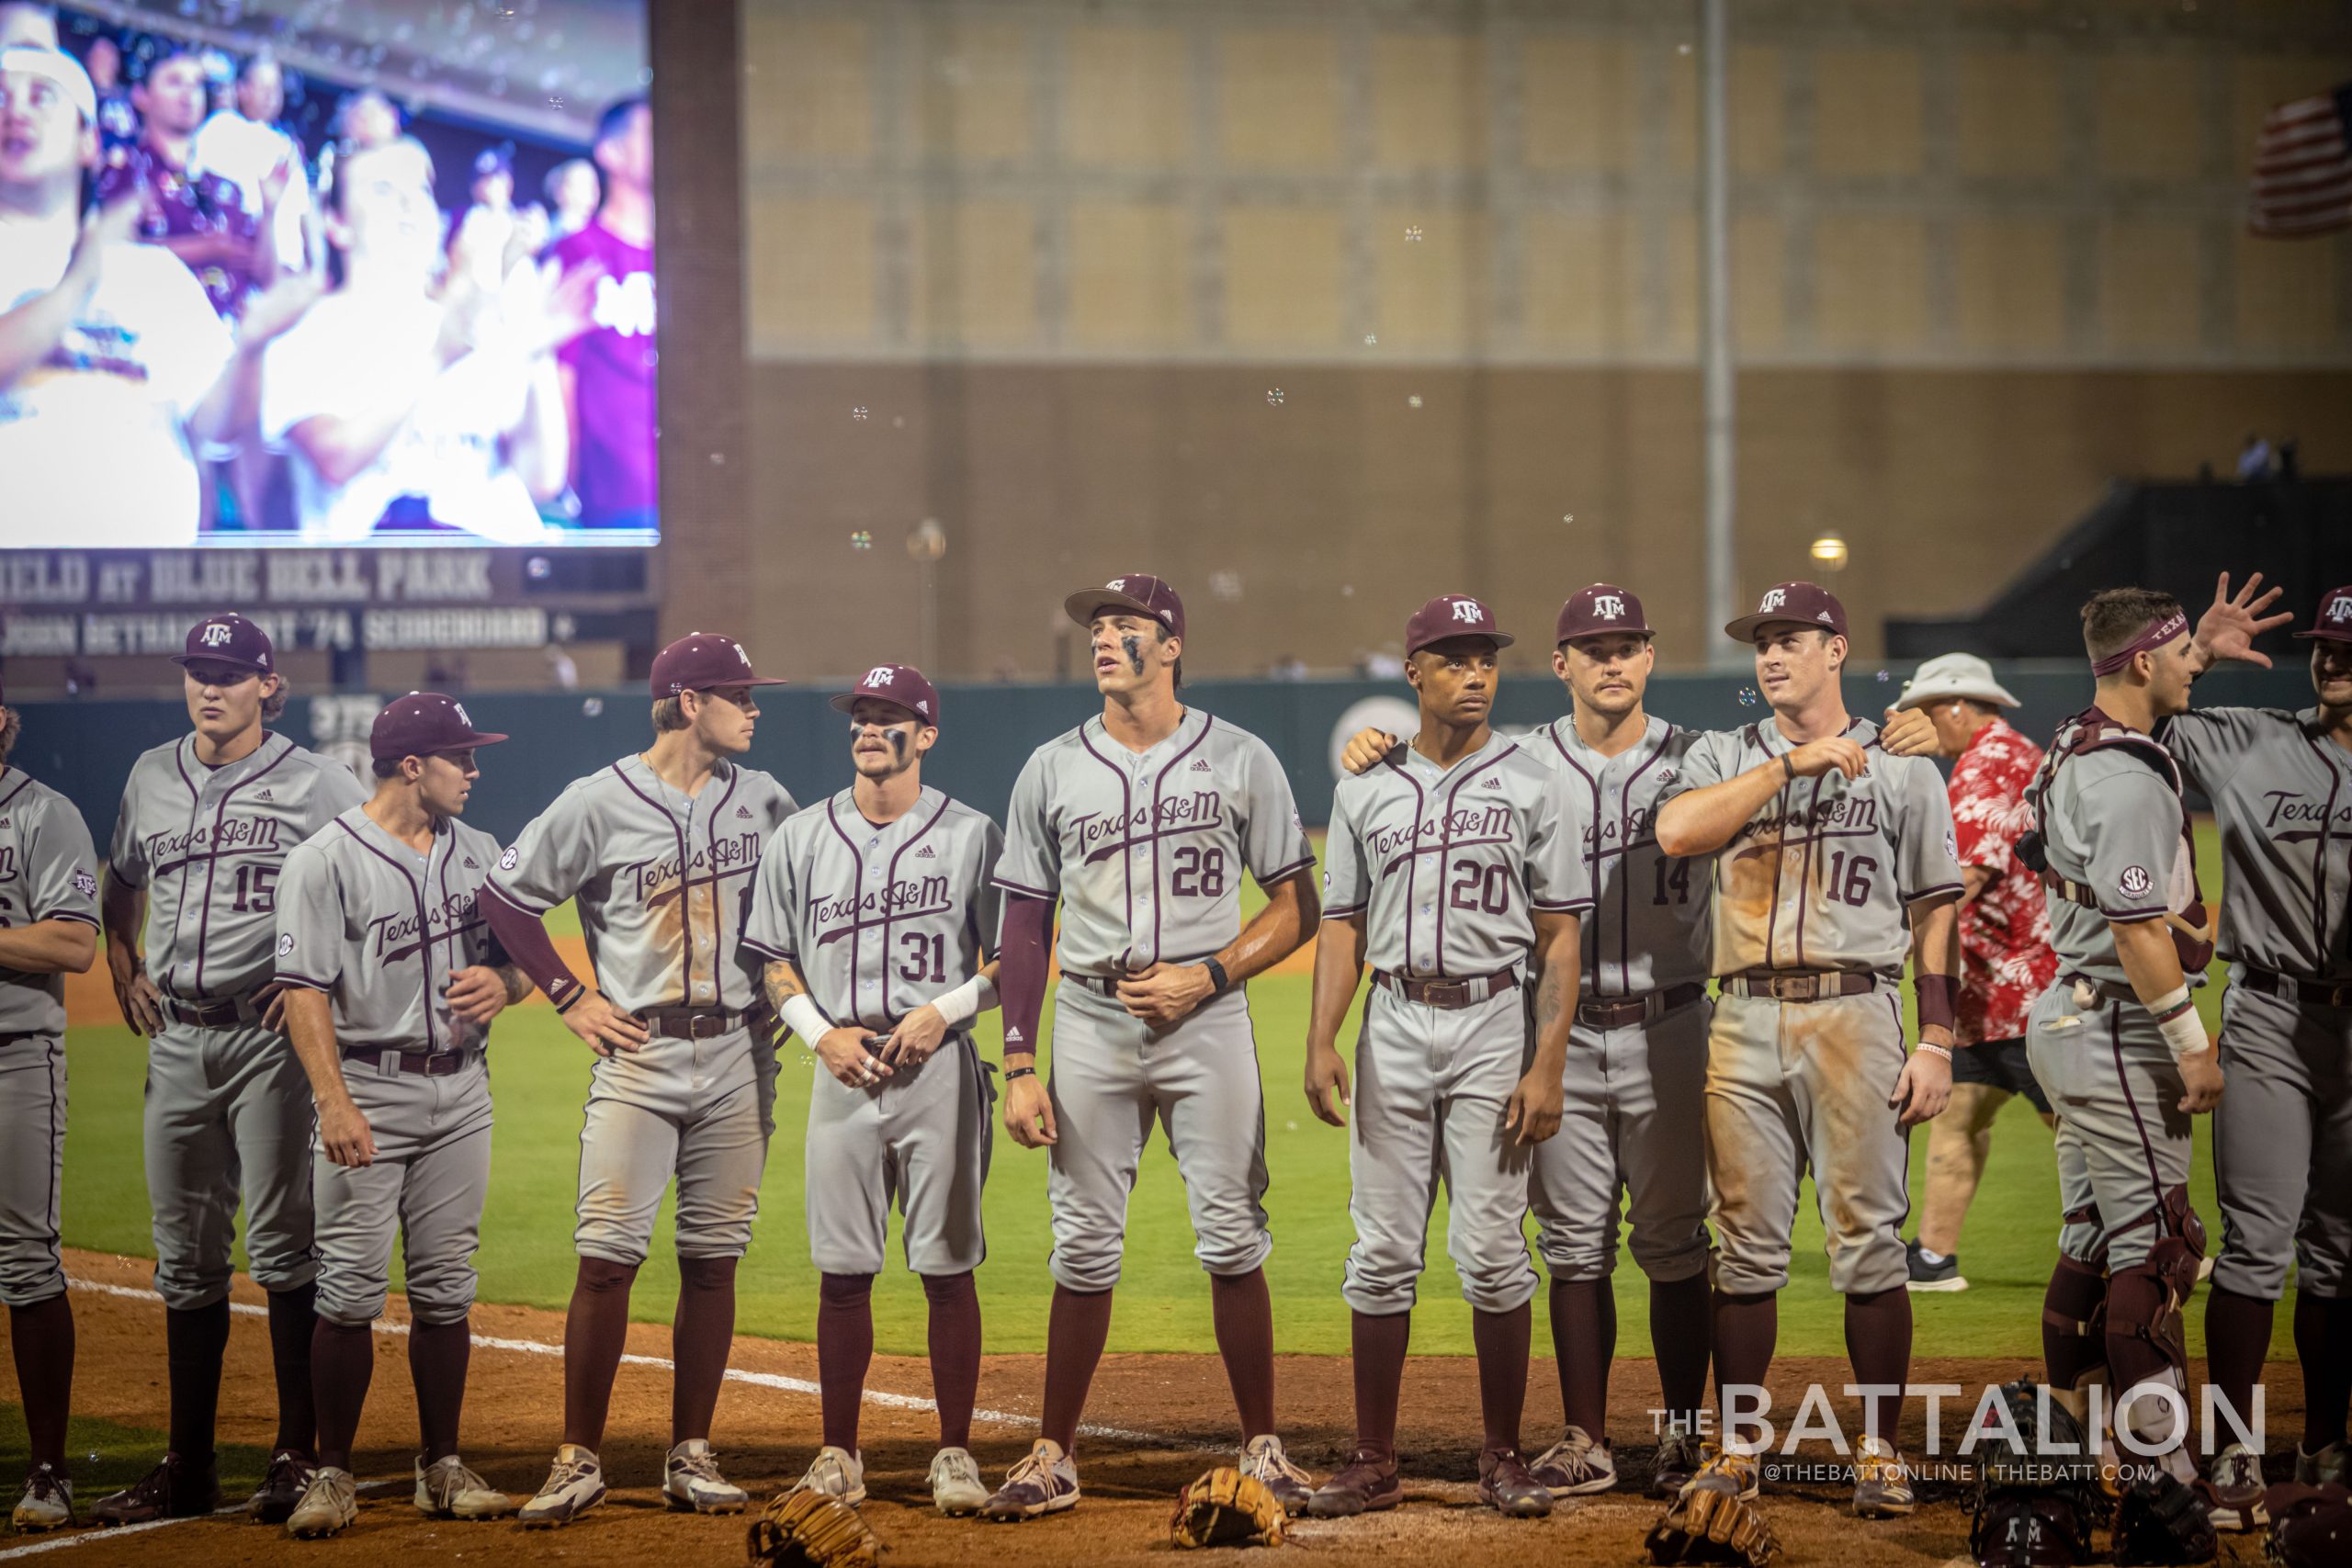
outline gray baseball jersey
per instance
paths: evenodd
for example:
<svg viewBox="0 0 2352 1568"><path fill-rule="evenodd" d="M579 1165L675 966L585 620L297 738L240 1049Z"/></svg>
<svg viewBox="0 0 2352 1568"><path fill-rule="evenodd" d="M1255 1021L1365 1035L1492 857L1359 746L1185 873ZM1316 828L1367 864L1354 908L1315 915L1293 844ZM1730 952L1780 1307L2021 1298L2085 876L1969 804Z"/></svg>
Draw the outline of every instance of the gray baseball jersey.
<svg viewBox="0 0 2352 1568"><path fill-rule="evenodd" d="M277 978L332 995L336 1042L346 1051L382 1047L419 1053L481 1049L488 1031L454 1014L446 996L449 977L458 969L495 962L490 931L476 908L480 891L500 854L492 837L453 818L441 821L426 854L394 838L358 807L352 807L288 855L278 892Z"/></svg>
<svg viewBox="0 0 2352 1568"><path fill-rule="evenodd" d="M1552 772L1516 742L1492 735L1484 748L1447 769L1407 747L1337 785L1326 848L1323 910L1327 918L1365 913L1366 959L1376 969L1416 976L1469 977L1510 969L1524 962L1535 947L1533 912L1577 912L1591 907L1592 896L1580 809L1560 789Z"/></svg>
<svg viewBox="0 0 2352 1568"><path fill-rule="evenodd" d="M1893 759L1879 749L1876 726L1854 719L1842 733L1866 748L1868 769L1853 781L1838 773L1787 782L1716 856L1713 868L1714 974L1726 975L1766 969L1849 970L1899 976L1908 953L1910 904L1963 888L1950 805L1941 774L1927 758ZM1679 778L1659 787L1658 802L1730 779L1792 750L1773 718L1736 730L1705 734L1686 753Z"/></svg>
<svg viewBox="0 0 2352 1568"><path fill-rule="evenodd" d="M2337 983L2352 980L2352 942L2346 918L2352 889L2352 756L2328 739L2314 709L2214 708L2193 711L2172 719L2156 733L2194 786L2211 801L2219 825L2225 868L2219 937L2221 956L2278 974Z"/></svg>
<svg viewBox="0 0 2352 1568"><path fill-rule="evenodd" d="M2193 867L2182 831L2184 806L2165 777L2146 760L2132 756L2123 746L2111 746L2072 756L2053 769L2060 753L2054 749L2043 764L2038 828L2050 871L2089 890L2099 900L2096 908L2054 897L2050 901L2052 943L2061 961L2061 980L2071 975L2120 986L2128 985L2109 924L2153 919L2188 908L2193 887Z"/></svg>
<svg viewBox="0 0 2352 1568"><path fill-rule="evenodd" d="M367 794L351 770L271 732L251 755L213 770L198 761L193 735L149 750L136 761L125 788L109 857L109 875L149 895L143 948L147 972L164 995L189 1000L233 996L269 981L275 965L277 890L286 856L340 813L362 803Z"/></svg>
<svg viewBox="0 0 2352 1568"><path fill-rule="evenodd" d="M1171 736L1140 754L1112 739L1098 716L1035 751L1014 784L995 883L1006 892L1061 901L1058 957L1066 971L1099 976L1140 969L1159 961L1193 962L1215 953L1238 935L1240 876L1244 867L1265 887L1311 867L1313 855L1288 782L1270 748L1255 736L1189 707Z"/></svg>
<svg viewBox="0 0 2352 1568"><path fill-rule="evenodd" d="M92 840L78 809L65 797L17 769L0 771L0 926L22 926L55 918L97 925L96 860ZM59 973L27 974L0 965L0 1035L28 1032L58 1033L64 1030L63 976Z"/></svg>
<svg viewBox="0 0 2352 1568"><path fill-rule="evenodd" d="M1628 996L1703 980L1709 976L1710 913L1709 879L1691 859L1664 855L1656 845L1655 815L1663 795L1681 775L1687 755L1703 735L1652 716L1639 743L1613 757L1605 757L1581 741L1571 716L1564 716L1521 740L1527 753L1557 768L1564 782L1583 793L1582 835L1594 901L1594 915L1583 922L1582 995L1589 999Z"/></svg>
<svg viewBox="0 0 2352 1568"><path fill-rule="evenodd" d="M758 977L737 950L763 846L797 807L788 793L765 772L721 761L699 795L689 800L663 783L641 756L632 755L571 784L501 855L491 885L515 905L537 914L574 897L599 990L622 1010L679 1006L745 1009L760 998Z"/></svg>
<svg viewBox="0 0 2352 1568"><path fill-rule="evenodd" d="M790 959L828 1019L886 1032L910 1011L969 979L995 951L1001 896L990 878L1004 846L1001 833L987 816L926 786L911 810L880 829L862 817L850 789L791 817L762 855L741 945L763 960Z"/></svg>

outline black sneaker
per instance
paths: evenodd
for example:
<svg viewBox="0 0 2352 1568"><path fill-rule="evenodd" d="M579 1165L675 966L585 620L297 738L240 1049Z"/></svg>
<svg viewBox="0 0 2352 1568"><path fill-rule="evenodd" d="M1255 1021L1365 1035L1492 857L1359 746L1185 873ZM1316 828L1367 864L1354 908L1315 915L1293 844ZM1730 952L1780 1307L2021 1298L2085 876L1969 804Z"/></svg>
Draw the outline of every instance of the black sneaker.
<svg viewBox="0 0 2352 1568"><path fill-rule="evenodd" d="M164 1518L197 1517L209 1514L220 1506L220 1495L213 1461L193 1464L168 1451L153 1470L130 1487L98 1500L91 1510L93 1520L103 1527L152 1523Z"/></svg>
<svg viewBox="0 0 2352 1568"><path fill-rule="evenodd" d="M1927 1261L1920 1243L1915 1239L1906 1244L1907 1288L1912 1292L1957 1292L1968 1289L1968 1280L1959 1273L1956 1253L1932 1264Z"/></svg>

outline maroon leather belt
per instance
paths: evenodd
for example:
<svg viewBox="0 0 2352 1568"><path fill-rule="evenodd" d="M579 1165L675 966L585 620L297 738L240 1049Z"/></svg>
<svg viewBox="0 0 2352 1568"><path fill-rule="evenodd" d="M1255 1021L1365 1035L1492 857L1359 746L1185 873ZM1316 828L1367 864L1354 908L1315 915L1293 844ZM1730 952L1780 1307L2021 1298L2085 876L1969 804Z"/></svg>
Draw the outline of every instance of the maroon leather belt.
<svg viewBox="0 0 2352 1568"><path fill-rule="evenodd" d="M226 1028L260 1021L261 1012L246 996L200 1001L190 1001L165 996L158 996L159 1010L168 1021L186 1026L209 1028Z"/></svg>
<svg viewBox="0 0 2352 1568"><path fill-rule="evenodd" d="M1408 1001L1442 1010L1458 1010L1474 1006L1518 987L1521 979L1514 969L1487 975L1457 978L1416 978L1375 969L1373 976L1374 985L1389 990Z"/></svg>
<svg viewBox="0 0 2352 1568"><path fill-rule="evenodd" d="M1880 980L1877 975L1847 971L1768 970L1726 976L1721 982L1724 994L1744 998L1764 998L1784 1002L1806 1002L1869 993L1879 988Z"/></svg>
<svg viewBox="0 0 2352 1568"><path fill-rule="evenodd" d="M2239 983L2249 988L2286 1001L2316 1006L2341 1007L2352 1006L2352 982L2334 983L2299 978L2247 965Z"/></svg>
<svg viewBox="0 0 2352 1568"><path fill-rule="evenodd" d="M1704 984L1693 982L1633 995L1579 1001L1577 1010L1577 1021L1586 1027L1603 1030L1620 1028L1651 1021L1704 997Z"/></svg>
<svg viewBox="0 0 2352 1568"><path fill-rule="evenodd" d="M381 1068L389 1066L404 1075L432 1077L457 1074L474 1059L474 1053L461 1051L417 1052L390 1048L374 1049L360 1047L342 1050L343 1061Z"/></svg>
<svg viewBox="0 0 2352 1568"><path fill-rule="evenodd" d="M695 1040L715 1038L737 1029L749 1026L754 1019L750 1011L727 1009L669 1008L639 1010L632 1015L656 1038Z"/></svg>

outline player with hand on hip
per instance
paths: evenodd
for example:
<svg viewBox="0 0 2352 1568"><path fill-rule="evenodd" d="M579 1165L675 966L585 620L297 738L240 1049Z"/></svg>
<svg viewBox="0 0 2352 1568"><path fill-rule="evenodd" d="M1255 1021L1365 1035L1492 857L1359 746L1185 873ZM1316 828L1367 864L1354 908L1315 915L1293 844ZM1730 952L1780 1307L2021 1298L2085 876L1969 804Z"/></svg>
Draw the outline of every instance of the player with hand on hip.
<svg viewBox="0 0 2352 1568"><path fill-rule="evenodd" d="M1531 1467L1555 1496L1607 1492L1618 1480L1605 1420L1617 1328L1612 1287L1621 1199L1627 1203L1631 1254L1649 1280L1649 1325L1668 1419L1648 1486L1653 1496L1675 1493L1702 1462L1699 1413L1705 1400L1710 1301L1702 1097L1711 1004L1706 996L1710 905L1707 877L1657 848L1652 826L1657 800L1702 735L1647 714L1644 697L1656 658L1641 600L1615 584L1595 583L1568 597L1556 618L1553 671L1571 694L1571 712L1522 741L1521 753L1554 768L1580 820L1595 906L1581 919L1580 994L1566 1063L1562 1134L1536 1146L1529 1196L1539 1224L1538 1249L1553 1277L1548 1309L1566 1430ZM1395 737L1369 729L1351 739L1342 765L1361 774L1397 744Z"/></svg>
<svg viewBox="0 0 2352 1568"><path fill-rule="evenodd" d="M1068 596L1065 611L1090 630L1102 715L1039 747L1015 782L996 881L1006 897L999 981L1004 1014L1005 1124L1018 1144L1049 1149L1056 1291L1049 1321L1041 1437L982 1511L991 1520L1024 1519L1073 1506L1080 1494L1071 1448L1105 1340L1124 1247L1127 1201L1150 1123L1163 1124L1187 1194L1198 1259L1211 1277L1215 1332L1241 1420L1244 1469L1295 1513L1309 1495L1306 1475L1287 1459L1274 1427L1272 1315L1261 1266L1272 1247L1266 1223L1262 1088L1242 983L1301 946L1315 927L1314 856L1277 758L1260 739L1178 701L1185 618L1178 593L1159 578L1136 573ZM1057 898L1062 915L1052 1078L1043 1085L1034 1068ZM1238 899L1245 868L1269 901L1244 927Z"/></svg>
<svg viewBox="0 0 2352 1568"><path fill-rule="evenodd" d="M74 1523L65 1444L75 1350L74 1325L60 1251L61 1201L67 1096L62 974L86 972L96 960L97 915L95 851L87 827L73 803L7 762L22 727L18 713L0 705L0 1300L8 1305L11 1348L28 1438L28 1473L10 1521L17 1531L41 1531Z"/></svg>
<svg viewBox="0 0 2352 1568"><path fill-rule="evenodd" d="M1751 1497L1760 1469L1738 1406L1762 1386L1771 1362L1801 1174L1811 1169L1828 1244L1831 1286L1844 1296L1847 1339L1866 1431L1855 1452L1853 1508L1863 1518L1905 1516L1916 1506L1907 1471L1891 1441L1911 1358L1911 1314L1901 1223L1907 1210L1908 1129L1939 1114L1948 1099L1958 949L1954 907L1962 885L1944 783L1929 761L1877 755L1875 727L1848 715L1839 684L1849 645L1843 605L1817 584L1778 584L1725 633L1754 647L1757 679L1773 716L1694 745L1659 807L1655 828L1662 853L1713 856L1714 966L1722 987L1711 1026L1705 1095L1706 1155L1717 1231L1713 1352L1724 1430L1724 1448L1689 1484ZM1907 949L1919 1010L1919 1047L1906 1055L1897 987Z"/></svg>
<svg viewBox="0 0 2352 1568"><path fill-rule="evenodd" d="M278 1426L266 1472L246 1511L264 1523L284 1523L309 1483L316 1427L310 1375L316 1276L310 1155L315 1118L301 1066L282 1036L283 990L274 980L277 888L288 853L367 795L351 771L269 730L287 701L268 635L243 615L223 613L191 627L179 662L193 734L142 754L125 786L101 903L110 976L126 1023L149 1038L141 1137L156 1250L155 1285L164 1303L170 1404L168 1451L145 1478L94 1506L98 1522L122 1526L210 1513L219 1501L213 1432L231 1314L229 1298L241 1179L251 1274L267 1293Z"/></svg>
<svg viewBox="0 0 2352 1568"><path fill-rule="evenodd" d="M1352 1106L1351 1216L1356 1230L1342 1292L1351 1309L1357 1432L1351 1458L1309 1503L1317 1517L1349 1517L1401 1501L1396 1447L1398 1398L1437 1179L1443 1174L1449 1204L1448 1246L1472 1310L1484 1433L1477 1466L1482 1501L1512 1517L1548 1516L1554 1501L1518 1453L1536 1280L1521 1230L1533 1150L1560 1131L1568 1038L1577 998L1579 915L1592 905L1582 818L1545 766L1489 726L1505 635L1479 600L1445 594L1420 607L1407 626L1408 678L1419 696L1420 728L1410 748L1338 784L1326 846L1325 914L1317 945L1305 1087L1310 1108L1327 1124L1347 1126L1340 1106ZM1335 1043L1368 957L1374 966L1352 1084ZM1522 983L1534 988L1532 1030Z"/></svg>
<svg viewBox="0 0 2352 1568"><path fill-rule="evenodd" d="M805 1224L821 1283L817 1332L824 1444L799 1484L856 1506L866 1495L858 1416L873 1348L872 1282L884 1265L891 1201L903 1213L905 1257L929 1298L931 1361L941 1438L929 1475L934 1504L945 1515L975 1514L989 1496L967 1445L981 1356L980 1312L973 1273L985 1256L980 1204L992 1142L992 1089L971 1037L971 1020L996 1003L994 951L1001 910L992 879L1003 838L989 818L922 784L922 762L940 736L940 697L929 681L911 666L879 664L831 704L851 716L852 786L788 819L763 852L741 946L763 962L769 1001L819 1059L806 1135Z"/></svg>
<svg viewBox="0 0 2352 1568"><path fill-rule="evenodd" d="M757 676L740 643L699 632L665 647L651 667L653 745L573 783L502 855L481 903L494 936L596 1055L583 1119L574 1242L581 1259L565 1329L565 1433L546 1483L518 1517L528 1528L562 1526L606 1495L599 1449L628 1331L629 1291L650 1245L657 1210L674 1178L681 1291L673 1320L673 1400L662 1495L674 1510L740 1512L749 1498L719 1473L708 1436L732 1341L737 1264L748 1247L767 1151L775 1072L773 1021L739 943L763 847L796 805L774 777L735 761L750 750L759 712L753 689L782 682ZM597 983L586 988L563 963L540 922L546 911L575 898Z"/></svg>
<svg viewBox="0 0 2352 1568"><path fill-rule="evenodd" d="M458 1452L481 1222L489 1186L492 1114L485 1053L490 1021L529 991L529 982L494 949L477 901L500 852L492 837L459 822L477 771L474 750L508 737L476 730L461 705L442 694L413 693L387 705L371 728L375 793L290 853L279 891L276 976L285 988L288 1032L319 1107L312 1191L321 1265L312 1356L319 1427L318 1468L286 1526L295 1538L327 1537L356 1521L351 1452L375 1363L374 1325L386 1307L394 1232L401 1234L410 1319L408 1352L424 1445L414 1463L415 1506L429 1517L491 1518L513 1512L515 1504L466 1467Z"/></svg>

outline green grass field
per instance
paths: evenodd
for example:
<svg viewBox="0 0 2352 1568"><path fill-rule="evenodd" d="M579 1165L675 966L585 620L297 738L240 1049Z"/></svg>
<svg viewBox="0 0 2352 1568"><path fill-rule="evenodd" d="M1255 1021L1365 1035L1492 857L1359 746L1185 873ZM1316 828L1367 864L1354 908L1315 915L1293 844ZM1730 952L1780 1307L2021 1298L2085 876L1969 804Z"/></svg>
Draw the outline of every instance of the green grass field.
<svg viewBox="0 0 2352 1568"><path fill-rule="evenodd" d="M571 1208L590 1056L544 1007L530 1007L500 1021L491 1057L498 1111L492 1185L480 1260L482 1299L562 1310L572 1280ZM1283 1351L1344 1354L1349 1317L1338 1293L1351 1229L1345 1135L1312 1119L1300 1089L1310 984L1305 976L1272 976L1250 986L1265 1096L1274 1252L1268 1268ZM1962 1238L1968 1292L1917 1298L1919 1349L1936 1355L2038 1355L2040 1303L2055 1242L2057 1201L2049 1135L2026 1103L2013 1100L1996 1124L1993 1158ZM134 1256L153 1255L139 1138L142 1043L115 1022L81 1019L68 1035L72 1081L64 1228L68 1245ZM1155 1136L1131 1203L1128 1248L1111 1344L1115 1350L1201 1350L1212 1347L1208 1293L1193 1259L1182 1189L1164 1141ZM787 1048L758 1230L741 1275L740 1331L790 1339L812 1337L817 1282L802 1236L803 1140L810 1070L796 1042ZM1019 1148L1000 1130L986 1205L990 1258L978 1275L991 1351L1041 1350L1051 1289L1045 1154ZM1788 1354L1842 1354L1841 1305L1827 1289L1822 1234L1808 1186L1794 1236L1793 1280L1781 1305L1781 1348ZM1416 1352L1467 1354L1469 1316L1443 1250L1441 1201L1414 1332ZM919 1355L924 1348L924 1303L919 1282L894 1266L875 1292L878 1348ZM639 1318L666 1322L676 1285L666 1214L634 1300ZM1629 1259L1617 1271L1623 1354L1648 1355L1645 1290ZM2199 1118L2194 1199L2218 1238L2204 1119ZM1912 1139L1913 1193L1924 1190L1925 1130ZM2200 994L2209 1028L2218 1028L2218 984ZM998 1044L993 1013L984 1019L983 1050L992 1057ZM2201 859L2214 854L2211 830L2199 833ZM2202 1313L2190 1313L2191 1341L2200 1339ZM2218 887L2218 869L2207 864L2206 887Z"/></svg>

